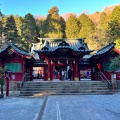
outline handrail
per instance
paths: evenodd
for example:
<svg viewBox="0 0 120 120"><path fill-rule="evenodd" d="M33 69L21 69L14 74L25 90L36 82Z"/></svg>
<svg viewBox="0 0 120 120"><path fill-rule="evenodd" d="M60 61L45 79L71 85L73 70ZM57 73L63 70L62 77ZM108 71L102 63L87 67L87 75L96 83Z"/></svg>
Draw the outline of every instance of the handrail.
<svg viewBox="0 0 120 120"><path fill-rule="evenodd" d="M23 86L27 79L26 78L30 77L30 74L29 73L25 73L22 80L20 87L21 90Z"/></svg>
<svg viewBox="0 0 120 120"><path fill-rule="evenodd" d="M109 80L107 78L103 73L104 72L98 72L97 75L98 73L98 78L99 80L101 77L102 80L107 83L107 86L110 90L111 88L111 84ZM99 78L99 77L100 77L100 78Z"/></svg>

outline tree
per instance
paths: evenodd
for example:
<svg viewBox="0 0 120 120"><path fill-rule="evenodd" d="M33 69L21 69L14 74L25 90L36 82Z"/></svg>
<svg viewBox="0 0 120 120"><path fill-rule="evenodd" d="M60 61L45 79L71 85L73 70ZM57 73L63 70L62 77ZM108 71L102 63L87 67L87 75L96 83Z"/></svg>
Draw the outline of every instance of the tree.
<svg viewBox="0 0 120 120"><path fill-rule="evenodd" d="M81 28L79 35L79 37L85 38L83 37L87 38L94 34L95 30L95 26L91 19L84 13L82 14L78 17L79 22L80 22L82 27Z"/></svg>
<svg viewBox="0 0 120 120"><path fill-rule="evenodd" d="M100 19L98 23L98 27L96 33L97 38L96 36L97 39L96 40L98 41L99 49L103 48L102 47L106 45L110 42L107 36L108 30L108 18L106 13L104 12L102 12L100 16Z"/></svg>
<svg viewBox="0 0 120 120"><path fill-rule="evenodd" d="M111 41L115 41L119 39L120 39L120 6L116 6L112 12L112 13L110 17L110 19L108 25L108 30L109 28L108 34L109 32L108 36Z"/></svg>
<svg viewBox="0 0 120 120"><path fill-rule="evenodd" d="M78 35L80 31L81 25L80 27L80 23L77 19L75 14L70 14L67 21L66 22L66 31L65 29L66 33L66 37L69 38L78 38Z"/></svg>
<svg viewBox="0 0 120 120"><path fill-rule="evenodd" d="M23 21L23 18L21 16L15 15L14 17L16 25L18 31L18 35L21 36L21 31L22 33L21 29Z"/></svg>
<svg viewBox="0 0 120 120"><path fill-rule="evenodd" d="M62 38L64 35L63 30L64 32L64 25L61 24L61 22L63 19L62 20L58 13L59 11L57 7L55 6L53 7L48 11L48 15L46 19L45 21L44 19L42 26L41 25L40 35L41 37L56 38Z"/></svg>
<svg viewBox="0 0 120 120"><path fill-rule="evenodd" d="M34 18L33 15L32 15L29 13L25 15L22 26L22 40L24 44L24 49L26 49L26 51L30 52L30 46L31 48L30 44L33 42L36 42L36 23Z"/></svg>
<svg viewBox="0 0 120 120"><path fill-rule="evenodd" d="M109 36L111 40L111 41L115 41L115 40L120 38L120 23L116 20L112 21L111 21L108 23L109 27Z"/></svg>
<svg viewBox="0 0 120 120"><path fill-rule="evenodd" d="M4 34L6 41L7 42L12 41L13 42L17 42L18 40L18 30L17 30L15 21L13 16L9 16L11 17L8 17L4 28Z"/></svg>
<svg viewBox="0 0 120 120"><path fill-rule="evenodd" d="M116 45L116 48L120 50L120 38L119 38L114 41Z"/></svg>
<svg viewBox="0 0 120 120"><path fill-rule="evenodd" d="M62 31L63 35L62 37L65 38L66 36L65 32L66 24L66 23L62 16L60 16L60 23L62 28L61 33Z"/></svg>
<svg viewBox="0 0 120 120"><path fill-rule="evenodd" d="M3 15L1 11L0 12L0 37L2 37L3 27Z"/></svg>
<svg viewBox="0 0 120 120"><path fill-rule="evenodd" d="M120 56L119 56L115 57L115 58L110 60L111 62L109 68L110 71L113 72L118 71L116 70L120 69Z"/></svg>
<svg viewBox="0 0 120 120"><path fill-rule="evenodd" d="M96 42L94 38L95 34L95 26L91 19L84 13L82 14L78 17L78 19L81 24L81 28L79 33L79 37L82 38L86 38L85 41L86 42L87 42L90 49L94 49L96 46Z"/></svg>
<svg viewBox="0 0 120 120"><path fill-rule="evenodd" d="M4 79L4 72L3 74L4 70L3 68L0 68L0 81L1 89L1 93L3 96L3 91Z"/></svg>

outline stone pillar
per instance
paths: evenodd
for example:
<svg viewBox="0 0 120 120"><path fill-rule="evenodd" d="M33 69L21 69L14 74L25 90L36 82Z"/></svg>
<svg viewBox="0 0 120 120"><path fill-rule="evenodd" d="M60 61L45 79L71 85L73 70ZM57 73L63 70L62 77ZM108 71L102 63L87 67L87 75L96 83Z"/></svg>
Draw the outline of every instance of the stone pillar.
<svg viewBox="0 0 120 120"><path fill-rule="evenodd" d="M76 74L75 75L75 80L78 81L79 81L79 67L77 66L79 66L78 62L78 58L76 58L75 63L75 70Z"/></svg>

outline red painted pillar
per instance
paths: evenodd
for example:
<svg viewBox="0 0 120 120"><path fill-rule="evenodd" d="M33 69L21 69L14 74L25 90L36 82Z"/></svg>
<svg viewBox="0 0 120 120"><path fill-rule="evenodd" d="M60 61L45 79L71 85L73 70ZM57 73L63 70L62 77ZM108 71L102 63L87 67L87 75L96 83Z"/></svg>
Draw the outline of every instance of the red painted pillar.
<svg viewBox="0 0 120 120"><path fill-rule="evenodd" d="M51 80L51 64L49 58L48 61L48 81Z"/></svg>
<svg viewBox="0 0 120 120"><path fill-rule="evenodd" d="M74 62L73 64L73 80L75 80L76 73L75 64Z"/></svg>
<svg viewBox="0 0 120 120"><path fill-rule="evenodd" d="M6 82L6 96L9 96L9 78L7 77L5 78Z"/></svg>
<svg viewBox="0 0 120 120"><path fill-rule="evenodd" d="M76 58L75 65L76 71L75 80L78 81L79 79L79 67L77 66L79 66L78 62L78 58Z"/></svg>

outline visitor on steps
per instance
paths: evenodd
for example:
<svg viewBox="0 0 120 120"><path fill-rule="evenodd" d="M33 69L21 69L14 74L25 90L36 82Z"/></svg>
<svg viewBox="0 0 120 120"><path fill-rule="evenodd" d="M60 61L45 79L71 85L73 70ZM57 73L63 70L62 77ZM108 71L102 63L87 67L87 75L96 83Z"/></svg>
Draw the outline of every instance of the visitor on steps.
<svg viewBox="0 0 120 120"><path fill-rule="evenodd" d="M72 76L72 70L70 68L68 71L68 79L71 80Z"/></svg>

